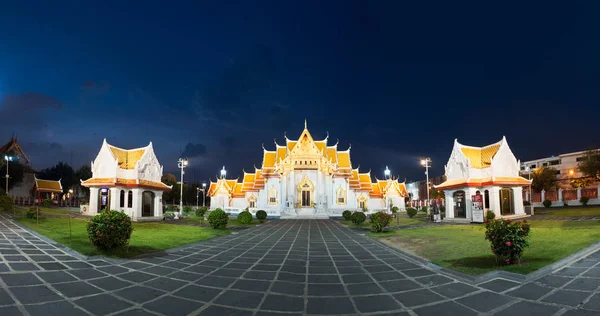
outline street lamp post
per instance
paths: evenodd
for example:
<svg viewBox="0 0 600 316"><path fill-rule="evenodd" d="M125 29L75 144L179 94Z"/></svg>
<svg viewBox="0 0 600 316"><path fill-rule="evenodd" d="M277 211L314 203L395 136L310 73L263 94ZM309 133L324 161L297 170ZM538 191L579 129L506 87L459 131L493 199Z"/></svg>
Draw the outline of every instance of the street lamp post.
<svg viewBox="0 0 600 316"><path fill-rule="evenodd" d="M204 181L202 184L202 190L201 190L203 193L203 207L205 207L205 194L206 196L205 192L206 184Z"/></svg>
<svg viewBox="0 0 600 316"><path fill-rule="evenodd" d="M529 185L529 197L528 201L531 205L532 197L532 191L531 182ZM531 180L531 169L528 165L526 168L526 169L528 176L528 180Z"/></svg>
<svg viewBox="0 0 600 316"><path fill-rule="evenodd" d="M8 169L9 161L12 161L14 157L5 155L4 158L6 162L6 178L5 191L8 196L8 190L9 174Z"/></svg>
<svg viewBox="0 0 600 316"><path fill-rule="evenodd" d="M425 173L426 177L427 196L427 201L426 203L428 207L429 205L430 194L429 191L429 183L428 172L428 168L431 167L431 160L428 156L427 158L421 159L421 165L425 167L426 169ZM427 211L430 212L429 208Z"/></svg>
<svg viewBox="0 0 600 316"><path fill-rule="evenodd" d="M183 179L184 173L184 169L187 165L188 163L187 159L178 158L178 166L181 170L180 194L180 202L179 215L182 216L183 212L183 183L184 183ZM179 219L177 212L176 211L174 219Z"/></svg>

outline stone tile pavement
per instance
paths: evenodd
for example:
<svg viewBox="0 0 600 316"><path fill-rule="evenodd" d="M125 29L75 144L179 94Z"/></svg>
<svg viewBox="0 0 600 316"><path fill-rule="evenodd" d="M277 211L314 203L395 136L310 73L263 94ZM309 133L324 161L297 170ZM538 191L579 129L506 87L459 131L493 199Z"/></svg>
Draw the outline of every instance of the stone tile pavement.
<svg viewBox="0 0 600 316"><path fill-rule="evenodd" d="M86 259L23 228L8 218L0 217L0 315L301 315L305 314L324 315L477 315L600 315L600 252L596 252L566 267L535 280L523 283L502 279L495 279L475 284L427 267L399 252L330 220L278 220L233 234L179 248L163 256L136 260Z"/></svg>

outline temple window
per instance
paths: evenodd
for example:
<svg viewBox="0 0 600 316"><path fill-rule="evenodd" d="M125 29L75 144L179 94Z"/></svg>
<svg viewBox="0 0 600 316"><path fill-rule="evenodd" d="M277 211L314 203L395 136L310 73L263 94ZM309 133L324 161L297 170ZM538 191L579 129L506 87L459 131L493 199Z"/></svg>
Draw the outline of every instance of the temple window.
<svg viewBox="0 0 600 316"><path fill-rule="evenodd" d="M250 201L249 204L249 208L255 208L256 206L256 202L254 201Z"/></svg>
<svg viewBox="0 0 600 316"><path fill-rule="evenodd" d="M276 205L277 203L277 191L273 185L269 191L268 198L269 196L269 205Z"/></svg>
<svg viewBox="0 0 600 316"><path fill-rule="evenodd" d="M342 205L346 204L346 192L342 186L340 186L336 192L336 197L337 203L338 205Z"/></svg>
<svg viewBox="0 0 600 316"><path fill-rule="evenodd" d="M120 192L120 206L121 208L125 207L125 192L126 191L122 190Z"/></svg>
<svg viewBox="0 0 600 316"><path fill-rule="evenodd" d="M365 202L364 201L360 201L359 204L359 208L364 209L365 207Z"/></svg>
<svg viewBox="0 0 600 316"><path fill-rule="evenodd" d="M128 193L128 201L127 205L128 208L132 208L133 195L131 189Z"/></svg>

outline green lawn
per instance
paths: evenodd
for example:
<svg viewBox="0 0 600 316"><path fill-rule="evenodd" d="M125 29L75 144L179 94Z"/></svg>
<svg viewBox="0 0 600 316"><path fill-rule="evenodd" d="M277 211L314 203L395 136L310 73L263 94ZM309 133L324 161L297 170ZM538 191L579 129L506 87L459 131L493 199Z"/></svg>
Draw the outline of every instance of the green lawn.
<svg viewBox="0 0 600 316"><path fill-rule="evenodd" d="M413 218L409 218L406 214L400 214L397 218L393 219L389 226L398 226L402 227L403 226L424 225L428 223L428 219L425 214L420 213ZM339 222L350 227L358 227L352 221L348 220L343 220L342 218ZM368 219L359 226L361 227L371 227L370 219Z"/></svg>
<svg viewBox="0 0 600 316"><path fill-rule="evenodd" d="M46 214L53 215L61 215L74 214L78 214L80 210L72 210L64 208L53 207L49 208L44 207L40 207L39 210L42 215ZM15 211L24 214L29 208L30 207L19 206L15 206Z"/></svg>
<svg viewBox="0 0 600 316"><path fill-rule="evenodd" d="M535 208L534 214L536 215L553 216L558 217L581 216L600 216L600 207L577 207L571 206L573 207L559 208Z"/></svg>
<svg viewBox="0 0 600 316"><path fill-rule="evenodd" d="M21 217L16 220L33 230L57 242L65 245L87 256L102 255L125 258L134 257L142 254L160 251L211 238L222 235L228 234L230 230L216 230L204 227L173 225L160 222L133 223L134 230L130 242L130 246L128 252L124 249L116 249L107 253L97 250L90 242L87 235L86 226L87 220L77 218L71 219L71 228L72 236L70 241L69 236L69 218L42 218L39 222L39 229L36 225L36 220Z"/></svg>
<svg viewBox="0 0 600 316"><path fill-rule="evenodd" d="M496 265L495 258L491 252L489 242L484 239L485 225L451 225L431 226L420 228L399 230L378 234L369 232L370 236L377 238L389 245L427 259L437 265L473 275L478 275L495 270L503 270L523 274L527 274L566 257L600 240L600 221L560 221L556 220L538 221L531 220L532 228L530 236L530 247L525 250L521 265L505 266Z"/></svg>
<svg viewBox="0 0 600 316"><path fill-rule="evenodd" d="M251 223L246 224L242 224L234 217L230 217L228 223L228 227L250 226L254 226L260 224L261 224L261 222L255 218L253 218ZM194 215L194 216L185 217L185 218L181 220L184 222L202 224L208 225L208 220L202 220L201 218ZM266 219L263 223L267 221Z"/></svg>

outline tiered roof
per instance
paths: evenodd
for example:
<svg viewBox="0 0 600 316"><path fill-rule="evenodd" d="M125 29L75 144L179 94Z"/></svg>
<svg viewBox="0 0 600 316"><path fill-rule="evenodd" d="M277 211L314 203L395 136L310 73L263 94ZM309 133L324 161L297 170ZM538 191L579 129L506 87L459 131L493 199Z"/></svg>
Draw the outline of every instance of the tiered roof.
<svg viewBox="0 0 600 316"><path fill-rule="evenodd" d="M61 184L61 180L56 181L52 180L46 180L38 179L38 178L34 176L35 182L35 187L37 191L41 192L45 192L62 193L63 189Z"/></svg>
<svg viewBox="0 0 600 316"><path fill-rule="evenodd" d="M332 172L335 177L339 177L348 178L350 182L350 189L358 191L368 192L373 196L381 196L384 191L378 182L372 183L370 172L360 173L358 167L353 169L350 154L351 145L347 150L338 150L338 145L339 141L332 145L328 145L328 136L322 140L313 140L313 139L305 124L305 128L300 136L297 140L292 140L285 136L286 144L281 146L275 141L275 150L268 150L263 147L263 159L260 169L255 167L255 173L249 173L245 172L240 183L236 180L225 180L227 184L220 184L223 179L211 183L207 194L210 196L214 195L221 187L234 197L239 196L244 196L246 192L255 192L265 187L265 178L274 177L279 177L278 168L286 163L286 158L290 157L296 146L303 141L307 141L316 148L316 152L320 153L325 160L334 167ZM399 183L396 178L394 181L400 185L404 186L404 183ZM404 195L406 195L406 188L404 187Z"/></svg>

